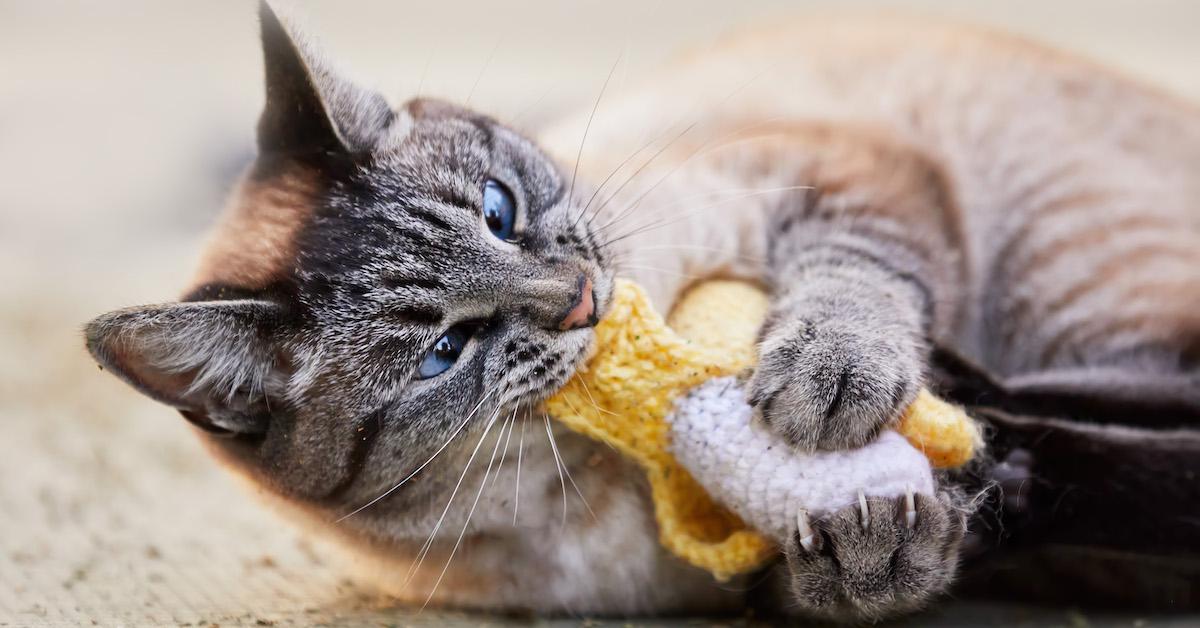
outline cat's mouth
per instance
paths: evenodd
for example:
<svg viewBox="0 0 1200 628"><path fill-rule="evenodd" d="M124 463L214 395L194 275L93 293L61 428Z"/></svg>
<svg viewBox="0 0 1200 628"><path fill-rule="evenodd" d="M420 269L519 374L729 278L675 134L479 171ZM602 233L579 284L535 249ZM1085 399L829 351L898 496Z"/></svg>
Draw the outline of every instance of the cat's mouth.
<svg viewBox="0 0 1200 628"><path fill-rule="evenodd" d="M615 279L613 275L606 271L602 270L596 274L596 280L593 286L591 295L594 306L592 315L592 319L589 326L593 327L603 319L611 307L615 288Z"/></svg>

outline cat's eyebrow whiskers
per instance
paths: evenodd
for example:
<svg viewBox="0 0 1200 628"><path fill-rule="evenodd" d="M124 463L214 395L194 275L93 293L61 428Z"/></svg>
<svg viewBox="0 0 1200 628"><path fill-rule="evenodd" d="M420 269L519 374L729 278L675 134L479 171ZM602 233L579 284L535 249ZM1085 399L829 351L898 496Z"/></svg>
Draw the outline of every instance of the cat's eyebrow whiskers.
<svg viewBox="0 0 1200 628"><path fill-rule="evenodd" d="M594 201L603 189L617 173L623 169L626 164L643 151L661 139L663 133L655 136L624 159L611 171L594 191L588 201L580 212L586 214L593 201ZM591 220L595 217L595 212L588 216L587 224L591 226Z"/></svg>
<svg viewBox="0 0 1200 628"><path fill-rule="evenodd" d="M572 199L582 155L591 126L600 103L612 77L624 54L624 50L615 60L608 74L594 103L584 130L582 135L573 170L571 182L567 198L569 203L571 198ZM580 218L585 214L582 210L572 224L571 230L577 225Z"/></svg>
<svg viewBox="0 0 1200 628"><path fill-rule="evenodd" d="M709 200L719 196L724 196L698 208L685 209L683 214L668 215L660 218L671 218L677 215L685 215L698 209L703 209L727 202L765 194L803 190L808 191L815 189L812 185L791 185L766 188L758 188L736 187L707 190L679 197L657 206L657 209L662 210L688 204L697 199ZM604 224L601 228L607 229L632 216L626 216L620 219L615 219Z"/></svg>
<svg viewBox="0 0 1200 628"><path fill-rule="evenodd" d="M539 96L530 103L526 105L516 113L509 117L507 123L508 126L518 130L522 129L523 119L537 108L545 99L553 88L558 86L561 82L561 77L559 77L544 89L540 96Z"/></svg>
<svg viewBox="0 0 1200 628"><path fill-rule="evenodd" d="M497 38L491 49L483 67L476 77L465 100L464 105L469 107L473 96L480 82L490 67L497 51L504 38L503 31Z"/></svg>
<svg viewBox="0 0 1200 628"><path fill-rule="evenodd" d="M741 193L734 197L722 199L667 216L660 217L648 223L638 226L627 232L614 236L603 242L600 246L606 246L643 233L677 223L698 213L718 207L728 203L738 201L757 196L768 194L801 190L807 191L815 188L811 186L787 186L750 191Z"/></svg>
<svg viewBox="0 0 1200 628"><path fill-rule="evenodd" d="M669 140L644 162L628 177L604 200L595 209L587 219L590 227L592 219L602 211L610 202L614 200L627 185L635 180L642 172L671 147L701 123L704 115L711 112L705 111L681 131ZM619 172L636 156L657 142L679 123L677 119L662 132L652 138L619 163L595 190L583 209L584 214L609 181ZM603 230L614 221L610 221L599 228Z"/></svg>
<svg viewBox="0 0 1200 628"><path fill-rule="evenodd" d="M650 266L626 264L617 264L618 267L622 269L634 269L654 271L673 275L691 280L699 280L704 278L703 276Z"/></svg>
<svg viewBox="0 0 1200 628"><path fill-rule="evenodd" d="M628 184L632 182L653 162L698 125L701 121L697 120L690 124L675 136L638 167L615 191L598 205L592 214L597 215L610 203L615 199ZM615 221L611 220L598 228L602 231L610 224ZM675 167L668 174L674 173Z"/></svg>
<svg viewBox="0 0 1200 628"><path fill-rule="evenodd" d="M680 244L670 244L666 245L638 246L637 251L625 253L630 257L625 257L619 256L615 257L616 263L623 261L628 261L634 259L639 259L634 255L638 252L660 250L690 250L710 252L726 252L729 250L722 247L702 245ZM750 256L738 255L737 258L746 261L761 263L767 261L763 258Z"/></svg>
<svg viewBox="0 0 1200 628"><path fill-rule="evenodd" d="M705 118L746 87L771 70L769 66L737 86L719 101L703 111L685 128L662 147L636 170L609 196L595 209L596 215L617 197L626 186L640 175L642 171L664 153L669 148L703 122ZM704 143L676 165L661 179L639 197L643 197L693 158L710 146L727 138L736 136L742 130L736 130L730 134L726 134ZM747 127L751 128L764 124L766 121L760 120Z"/></svg>

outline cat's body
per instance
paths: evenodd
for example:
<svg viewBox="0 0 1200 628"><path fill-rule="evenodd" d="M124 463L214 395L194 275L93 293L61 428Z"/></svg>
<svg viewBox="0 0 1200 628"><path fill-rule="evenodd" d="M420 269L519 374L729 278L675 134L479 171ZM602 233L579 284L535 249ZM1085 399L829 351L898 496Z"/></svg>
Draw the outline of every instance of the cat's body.
<svg viewBox="0 0 1200 628"><path fill-rule="evenodd" d="M765 419L800 448L861 444L887 422L922 382L929 339L954 347L1014 381L1057 381L1093 367L1174 377L1193 372L1200 339L1200 112L1084 63L998 35L904 21L813 20L732 39L625 93L605 93L573 172L589 109L546 130L539 140L564 166L555 172L519 136L459 108L417 100L392 114L380 101L332 78L279 30L269 12L264 15L269 97L259 135L264 154L214 237L188 305L129 310L103 318L88 331L94 352L119 374L228 440L212 439L213 450L307 518L358 547L385 588L409 601L488 609L614 614L732 610L745 603L745 582L720 585L660 549L644 485L632 466L611 450L559 429L530 408L563 381L586 347L587 331L571 323L583 299L602 316L614 272L637 279L665 312L691 281L716 275L744 277L768 285L774 299L751 392ZM790 570L777 570L781 611L876 617L917 607L949 585L962 532L957 501L948 494L910 506L872 501L865 517L854 505L786 547ZM500 237L507 227L485 223L501 244L439 239L475 225L441 206L472 206L477 181L489 175L517 190L521 238ZM418 381L386 357L414 366L445 320L488 319L442 378ZM513 254L533 265L508 269ZM313 84L325 106L312 106Z"/></svg>
<svg viewBox="0 0 1200 628"><path fill-rule="evenodd" d="M804 189L737 199L730 188L750 191L818 183L790 174L817 159L840 183L873 168L911 179L923 169L943 178L961 238L965 286L954 288L961 324L944 326L941 337L1006 376L1096 360L1064 349L1046 351L1056 329L1036 325L1049 303L1012 302L1013 285L1051 302L1121 247L1194 267L1200 216L1200 109L1134 84L1109 71L1022 40L985 31L912 19L810 18L740 35L683 60L625 94L605 94L584 149L580 177L600 182L629 155L657 136L663 139L633 158L623 172L630 172L692 123L697 123L647 170L677 170L639 204L638 214L652 214L660 207L675 219L702 205L684 221L631 238L640 263L664 269L663 273L629 268L627 273L654 287L659 306L668 307L687 276L723 272L762 277L752 261L765 258L764 242L742 238L736 257L724 218L747 217L744 205L779 203L788 195L804 197ZM587 110L541 134L542 144L559 157L573 158ZM646 250L639 245L674 241L716 247L703 250ZM643 172L624 192L632 199L658 180L655 174ZM992 333L996 325L1028 326L1020 342ZM1186 285L1165 292L1196 298L1196 275L1183 275ZM898 166L870 160L892 146ZM789 147L824 143L828 137L828 155ZM1161 308L1171 297L1162 291L1144 295ZM1123 242L1104 235L1129 232ZM1129 289L1111 280L1111 290ZM624 223L652 224L651 218Z"/></svg>

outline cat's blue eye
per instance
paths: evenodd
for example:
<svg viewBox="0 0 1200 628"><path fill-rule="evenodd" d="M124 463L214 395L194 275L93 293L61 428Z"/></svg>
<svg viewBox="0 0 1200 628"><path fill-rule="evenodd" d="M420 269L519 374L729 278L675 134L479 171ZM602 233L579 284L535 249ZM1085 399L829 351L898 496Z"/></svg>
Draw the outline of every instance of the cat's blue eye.
<svg viewBox="0 0 1200 628"><path fill-rule="evenodd" d="M504 185L493 179L489 179L484 183L483 194L483 215L485 223L493 235L502 240L512 241L514 236L516 217L516 204L511 193Z"/></svg>
<svg viewBox="0 0 1200 628"><path fill-rule="evenodd" d="M418 369L418 379L427 379L437 376L451 368L459 358L465 345L470 338L472 328L460 325L452 328L439 338L423 357Z"/></svg>

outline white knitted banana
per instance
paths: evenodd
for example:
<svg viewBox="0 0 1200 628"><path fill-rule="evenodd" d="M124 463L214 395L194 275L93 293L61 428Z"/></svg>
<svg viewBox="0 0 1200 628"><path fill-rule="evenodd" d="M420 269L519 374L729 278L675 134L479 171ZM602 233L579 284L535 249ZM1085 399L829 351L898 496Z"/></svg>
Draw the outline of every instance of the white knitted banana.
<svg viewBox="0 0 1200 628"><path fill-rule="evenodd" d="M675 411L668 419L671 424L671 453L716 500L736 512L746 523L782 545L796 529L797 515L802 508L816 518L857 502L862 494L868 497L899 497L907 492L934 495L934 484L930 461L897 432L888 430L864 447L844 451L800 453L754 419L753 412L735 378L725 376L702 384L676 402Z"/></svg>

